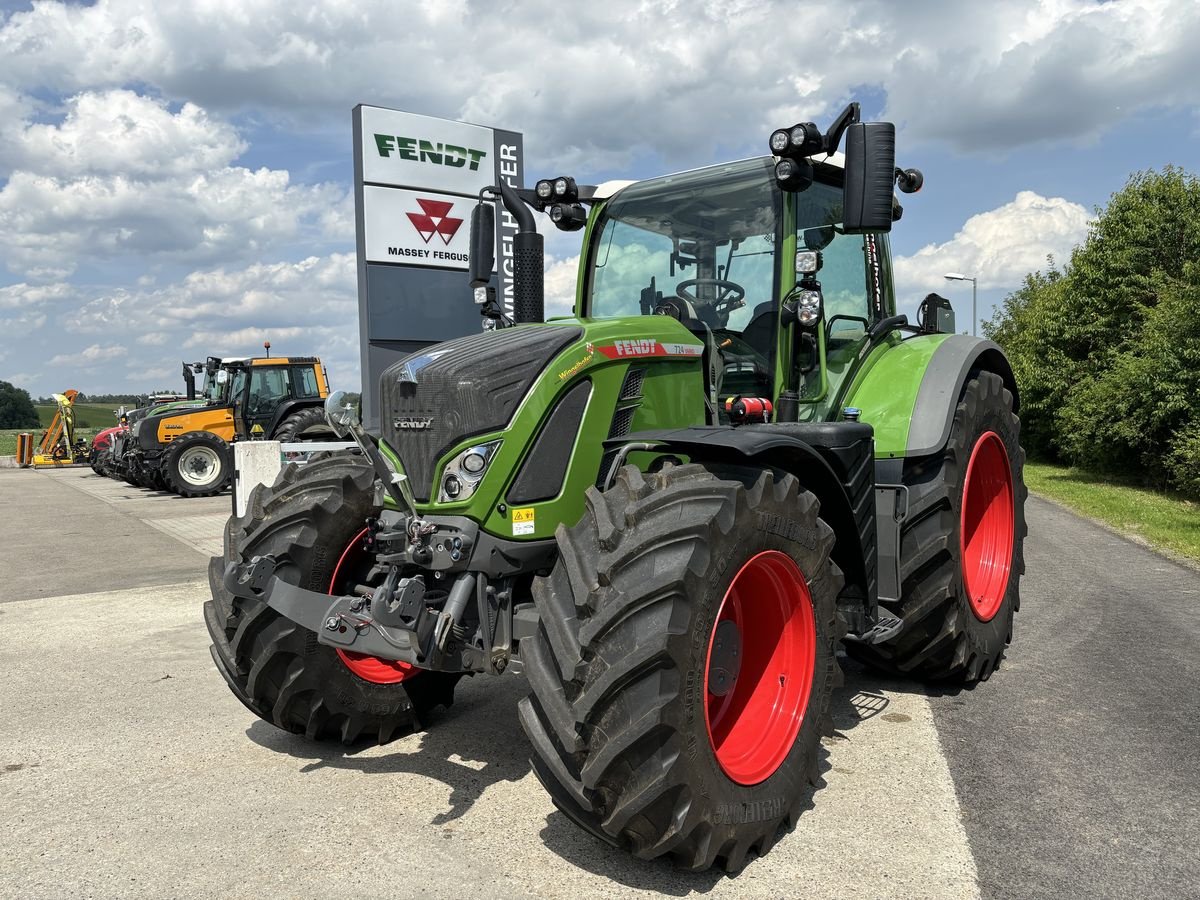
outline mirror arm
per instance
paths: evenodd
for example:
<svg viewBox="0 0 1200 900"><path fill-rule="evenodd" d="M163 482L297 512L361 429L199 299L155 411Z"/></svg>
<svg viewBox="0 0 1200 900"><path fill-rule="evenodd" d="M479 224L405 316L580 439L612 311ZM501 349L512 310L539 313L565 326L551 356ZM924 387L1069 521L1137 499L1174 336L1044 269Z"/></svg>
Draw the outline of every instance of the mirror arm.
<svg viewBox="0 0 1200 900"><path fill-rule="evenodd" d="M851 102L831 125L823 139L823 148L826 153L832 153L836 152L847 126L860 122L860 104L856 102Z"/></svg>

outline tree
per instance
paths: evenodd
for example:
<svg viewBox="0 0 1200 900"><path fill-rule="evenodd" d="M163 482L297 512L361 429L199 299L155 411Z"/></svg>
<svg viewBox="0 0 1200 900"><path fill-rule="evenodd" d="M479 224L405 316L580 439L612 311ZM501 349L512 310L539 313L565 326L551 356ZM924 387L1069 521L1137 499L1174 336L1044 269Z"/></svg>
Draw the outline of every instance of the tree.
<svg viewBox="0 0 1200 900"><path fill-rule="evenodd" d="M38 416L28 392L5 381L0 381L0 428L12 429L17 428L37 428L39 424Z"/></svg>
<svg viewBox="0 0 1200 900"><path fill-rule="evenodd" d="M983 330L1007 350L1021 391L1023 434L1030 455L1063 459L1096 471L1134 477L1159 486L1170 485L1200 497L1200 267L1200 179L1169 166L1161 172L1135 173L1090 225L1087 238L1063 269L1030 274Z"/></svg>

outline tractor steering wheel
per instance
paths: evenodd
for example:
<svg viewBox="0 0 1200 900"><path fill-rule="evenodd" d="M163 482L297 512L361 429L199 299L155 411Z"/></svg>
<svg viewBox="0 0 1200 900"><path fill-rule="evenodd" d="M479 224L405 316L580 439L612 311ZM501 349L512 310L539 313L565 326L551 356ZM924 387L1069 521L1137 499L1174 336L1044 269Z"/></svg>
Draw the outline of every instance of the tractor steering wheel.
<svg viewBox="0 0 1200 900"><path fill-rule="evenodd" d="M676 287L676 296L685 301L695 306L710 306L715 307L726 306L728 311L739 308L745 295L745 290L741 285L728 280L716 278L694 278L679 282ZM701 286L714 286L717 290L717 296L713 299L702 299L689 292L689 288Z"/></svg>

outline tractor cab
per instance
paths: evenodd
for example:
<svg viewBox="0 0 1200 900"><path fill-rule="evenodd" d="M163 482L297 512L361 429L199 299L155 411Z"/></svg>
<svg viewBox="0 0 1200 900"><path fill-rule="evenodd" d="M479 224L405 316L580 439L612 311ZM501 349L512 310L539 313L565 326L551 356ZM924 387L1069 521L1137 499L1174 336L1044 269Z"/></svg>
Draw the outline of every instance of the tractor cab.
<svg viewBox="0 0 1200 900"><path fill-rule="evenodd" d="M753 159L635 183L603 199L591 226L576 311L582 319L664 314L675 318L706 343L713 358L711 392L720 399L735 396L765 398L777 406L780 394L791 387L796 395L798 420L823 420L835 416L842 381L873 326L894 313L894 299L876 270L888 262L886 234L847 234L842 224L843 172L840 156L814 166L813 182L801 193L781 189L771 158ZM802 299L815 306L819 321L810 324L796 347L789 325L799 325L798 308L787 305ZM719 404L720 421L728 421L724 404Z"/></svg>
<svg viewBox="0 0 1200 900"><path fill-rule="evenodd" d="M226 392L226 401L237 409L236 422L239 437L260 437L273 434L277 425L299 406L310 405L328 396L326 376L319 359L312 357L270 357L251 359L225 360L222 367L228 374L228 382L220 387Z"/></svg>

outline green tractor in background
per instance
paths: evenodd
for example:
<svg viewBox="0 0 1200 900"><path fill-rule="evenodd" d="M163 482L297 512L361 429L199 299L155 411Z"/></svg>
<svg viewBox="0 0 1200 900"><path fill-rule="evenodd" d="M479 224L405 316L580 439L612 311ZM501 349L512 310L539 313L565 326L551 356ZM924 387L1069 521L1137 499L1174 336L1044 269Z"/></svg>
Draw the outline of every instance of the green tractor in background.
<svg viewBox="0 0 1200 900"><path fill-rule="evenodd" d="M310 738L389 739L450 701L461 675L523 669L531 692L518 708L537 774L559 808L585 829L644 858L667 856L683 867L739 869L794 824L817 777L819 744L840 675L837 648L887 671L962 685L989 677L1011 638L1025 533L1017 387L1002 351L987 341L940 332L936 315L915 326L896 314L887 234L901 211L892 189L917 190L921 173L895 168L893 125L860 122L855 103L825 132L807 122L773 133L770 156L639 182L588 188L566 177L541 182L531 191L500 185L483 193L472 222L471 277L489 329L406 356L381 376L382 435L369 436L336 394L326 406L330 423L362 449L289 469L227 528L225 555L209 566L213 600L204 606L215 663L236 696L262 719ZM543 322L542 245L529 206L565 229L586 228L574 315ZM490 287L494 197L520 225L510 253L516 274L513 320L504 316Z"/></svg>

